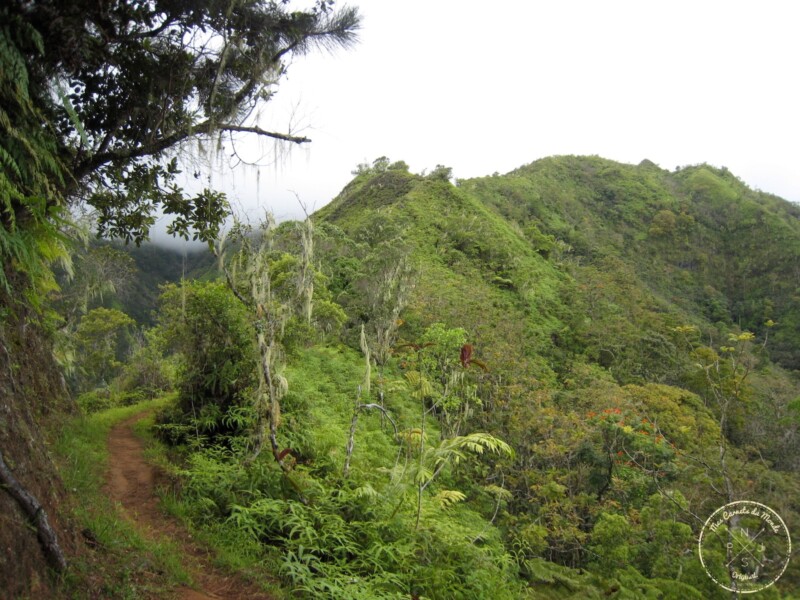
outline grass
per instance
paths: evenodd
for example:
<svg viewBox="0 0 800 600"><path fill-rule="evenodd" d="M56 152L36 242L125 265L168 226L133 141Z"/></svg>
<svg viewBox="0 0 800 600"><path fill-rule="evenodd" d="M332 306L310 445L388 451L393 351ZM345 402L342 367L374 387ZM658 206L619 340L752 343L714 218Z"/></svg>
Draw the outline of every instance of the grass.
<svg viewBox="0 0 800 600"><path fill-rule="evenodd" d="M92 540L88 545L91 549L80 553L72 559L70 572L65 578L61 589L63 597L76 599L95 597L129 599L164 597L174 586L190 584L190 579L183 567L179 548L170 542L147 539L140 534L132 523L122 517L118 509L103 492L104 476L108 462L107 439L112 426L137 413L162 407L172 401L170 396L135 405L115 408L74 419L65 426L54 448L64 483L70 495L68 502L71 515L86 538Z"/></svg>

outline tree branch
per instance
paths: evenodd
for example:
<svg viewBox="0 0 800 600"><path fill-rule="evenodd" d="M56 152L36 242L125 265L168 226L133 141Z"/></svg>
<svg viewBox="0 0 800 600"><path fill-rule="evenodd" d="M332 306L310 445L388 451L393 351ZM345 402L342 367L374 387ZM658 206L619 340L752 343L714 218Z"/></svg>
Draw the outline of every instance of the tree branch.
<svg viewBox="0 0 800 600"><path fill-rule="evenodd" d="M350 462L354 447L354 441L358 418L359 415L362 410L377 409L391 422L395 432L395 440L399 435L397 425L385 408L377 404L371 403L365 404L357 403L354 409L353 415L351 420L351 424L348 441L346 448L346 456L343 471L343 478L347 479L349 472ZM360 394L361 386L359 386L359 398Z"/></svg>
<svg viewBox="0 0 800 600"><path fill-rule="evenodd" d="M75 169L76 181L81 179L105 164L114 161L135 159L160 153L192 136L201 135L209 135L217 131L225 131L250 133L292 143L301 144L311 142L310 138L275 132L268 131L256 126L247 126L231 124L218 124L209 119L194 127L177 132L149 143L132 148L124 148L95 154L89 157Z"/></svg>
<svg viewBox="0 0 800 600"><path fill-rule="evenodd" d="M46 512L37 499L20 484L5 462L0 450L0 486L4 487L15 500L28 517L36 526L38 539L47 558L53 568L60 572L66 571L67 566L66 560L58 542L56 534L49 523Z"/></svg>
<svg viewBox="0 0 800 600"><path fill-rule="evenodd" d="M293 135L267 131L255 126L241 126L230 124L216 126L217 129L225 131L251 133L258 135L298 144L307 143L311 141L311 139L304 136L293 136Z"/></svg>
<svg viewBox="0 0 800 600"><path fill-rule="evenodd" d="M399 435L398 429L395 422L392 418L387 410L383 406L372 403L367 404L360 404L358 407L359 410L366 409L376 409L382 412L385 417L389 420L392 425L394 429L396 439Z"/></svg>

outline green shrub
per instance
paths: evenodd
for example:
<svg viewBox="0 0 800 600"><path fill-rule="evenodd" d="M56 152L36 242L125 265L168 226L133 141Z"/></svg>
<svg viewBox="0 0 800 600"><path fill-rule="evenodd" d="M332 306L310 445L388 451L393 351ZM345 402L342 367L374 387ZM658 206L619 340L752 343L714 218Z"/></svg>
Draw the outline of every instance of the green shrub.
<svg viewBox="0 0 800 600"><path fill-rule="evenodd" d="M101 411L116 406L116 404L109 388L98 388L81 394L76 399L78 406L85 414L89 414Z"/></svg>
<svg viewBox="0 0 800 600"><path fill-rule="evenodd" d="M166 286L160 300L159 320L166 345L178 354L177 386L179 394L178 407L176 411L160 419L162 425L169 423L192 426L211 438L241 433L247 426L237 419L227 418L231 411L251 403L251 395L256 386L257 354L254 347L255 336L246 310L223 283L192 281L179 286L173 284Z"/></svg>
<svg viewBox="0 0 800 600"><path fill-rule="evenodd" d="M144 332L144 339L131 353L116 383L121 390L128 391L140 391L149 398L154 398L173 388L175 384L175 361L165 357L163 351L164 341L159 327Z"/></svg>
<svg viewBox="0 0 800 600"><path fill-rule="evenodd" d="M131 406L153 398L143 390L140 389L129 391L119 393L116 397L116 405L121 406Z"/></svg>

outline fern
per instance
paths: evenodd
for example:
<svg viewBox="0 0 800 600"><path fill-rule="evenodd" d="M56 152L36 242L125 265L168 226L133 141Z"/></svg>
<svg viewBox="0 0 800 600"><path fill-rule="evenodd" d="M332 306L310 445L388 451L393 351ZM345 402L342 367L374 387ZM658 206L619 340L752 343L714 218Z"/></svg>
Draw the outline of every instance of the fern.
<svg viewBox="0 0 800 600"><path fill-rule="evenodd" d="M15 158L4 148L0 146L0 162L5 169L11 170L16 177L21 180L23 176Z"/></svg>
<svg viewBox="0 0 800 600"><path fill-rule="evenodd" d="M438 504L440 508L445 509L449 508L458 503L466 499L466 495L460 491L454 490L442 490L433 498Z"/></svg>
<svg viewBox="0 0 800 600"><path fill-rule="evenodd" d="M47 120L33 105L29 91L29 78L25 53L32 49L41 53L43 47L42 38L34 28L17 16L11 17L4 15L5 24L0 29L0 142L0 198L3 213L0 222L0 253L4 262L0 271L0 286L17 301L25 298L39 311L43 311L43 297L58 287L49 267L56 260L68 265L70 237L63 232L75 229L68 218L60 191L64 181L64 169L57 157L56 142ZM12 293L10 278L14 273L23 275L28 284L22 295Z"/></svg>
<svg viewBox="0 0 800 600"><path fill-rule="evenodd" d="M353 497L360 499L368 499L371 501L376 500L379 496L378 492L368 483L367 483L353 490Z"/></svg>
<svg viewBox="0 0 800 600"><path fill-rule="evenodd" d="M508 490L502 487L494 485L487 485L482 487L484 490L499 500L503 500L508 501L513 498L513 494Z"/></svg>
<svg viewBox="0 0 800 600"><path fill-rule="evenodd" d="M576 591L582 587L580 582L576 578L576 574L566 567L547 561L541 558L532 558L525 561L524 565L530 577L533 581L548 583L557 583L565 587L571 591Z"/></svg>
<svg viewBox="0 0 800 600"><path fill-rule="evenodd" d="M444 440L436 447L426 450L427 460L437 472L446 464L456 464L465 459L468 453L480 455L487 451L513 458L514 454L512 449L506 442L487 433L477 432L463 436L458 436Z"/></svg>

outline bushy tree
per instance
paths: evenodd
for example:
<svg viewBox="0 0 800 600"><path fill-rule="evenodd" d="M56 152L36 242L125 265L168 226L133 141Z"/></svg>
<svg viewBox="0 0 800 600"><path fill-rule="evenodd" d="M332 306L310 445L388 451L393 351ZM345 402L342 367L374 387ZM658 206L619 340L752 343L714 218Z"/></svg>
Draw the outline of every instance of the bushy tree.
<svg viewBox="0 0 800 600"><path fill-rule="evenodd" d="M174 374L174 361L168 359L164 354L165 341L162 328L153 328L135 336L127 362L119 378L118 386L122 391L134 394L138 394L153 398L171 388L173 384Z"/></svg>
<svg viewBox="0 0 800 600"><path fill-rule="evenodd" d="M186 431L201 432L211 437L224 433L234 433L247 426L241 416L246 415L250 401L249 394L256 384L257 357L252 339L252 329L245 311L223 283L193 281L167 285L161 299L159 321L167 346L179 354L177 385L179 393L178 413L166 416L166 420L174 424L191 425Z"/></svg>
<svg viewBox="0 0 800 600"><path fill-rule="evenodd" d="M81 319L75 334L77 369L77 378L76 387L80 390L87 390L97 386L105 386L121 371L124 346L124 339L135 322L127 315L119 310L100 307L92 310Z"/></svg>

